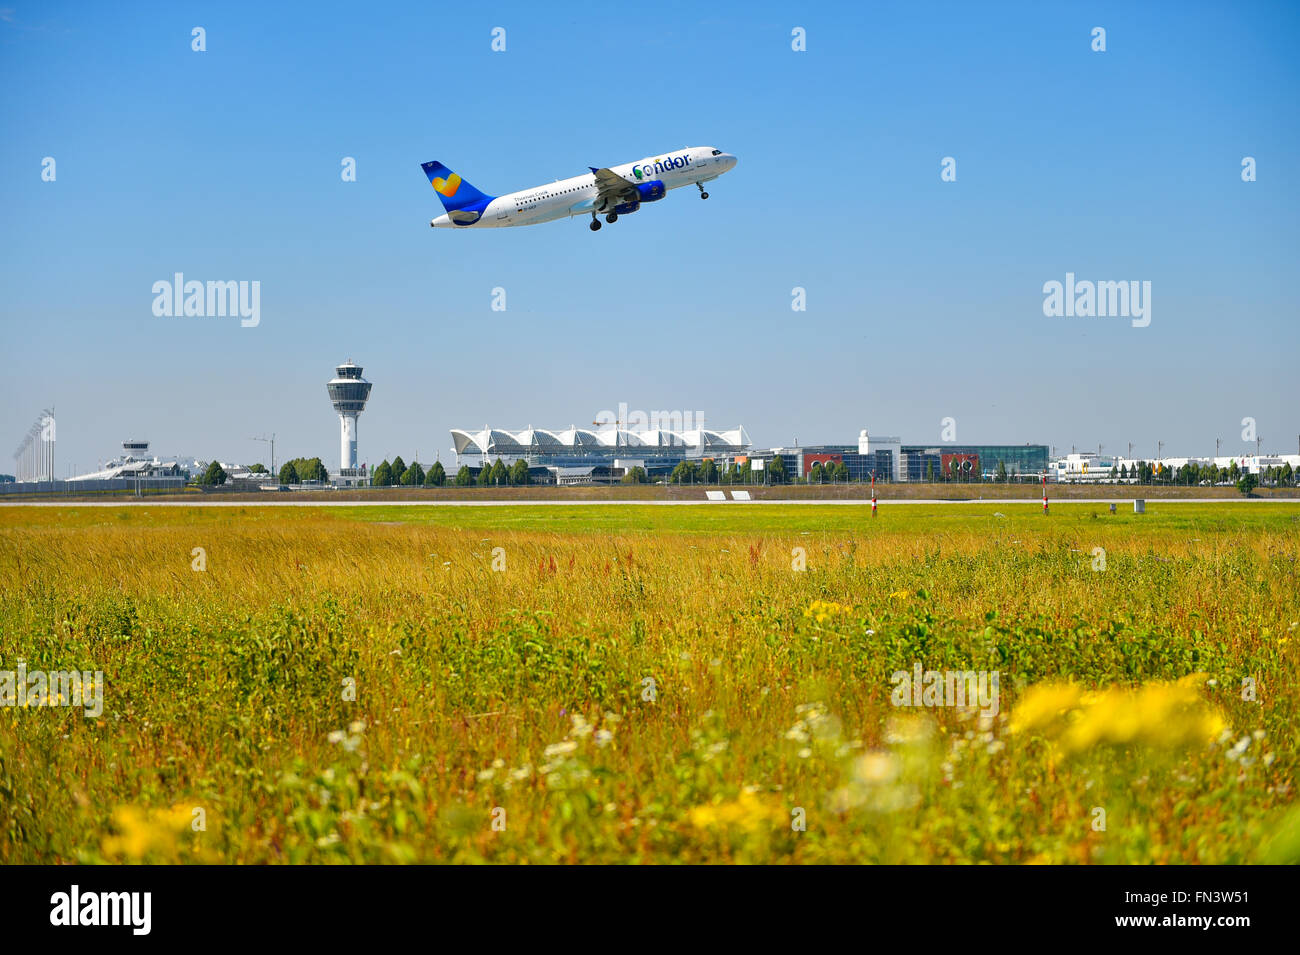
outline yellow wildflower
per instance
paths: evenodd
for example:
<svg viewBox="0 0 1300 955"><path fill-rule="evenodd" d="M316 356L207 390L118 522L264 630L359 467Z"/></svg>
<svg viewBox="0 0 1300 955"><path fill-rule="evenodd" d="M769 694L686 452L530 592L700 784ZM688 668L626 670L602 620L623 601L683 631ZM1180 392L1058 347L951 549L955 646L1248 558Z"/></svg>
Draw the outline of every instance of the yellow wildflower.
<svg viewBox="0 0 1300 955"><path fill-rule="evenodd" d="M784 811L778 806L764 800L751 791L745 790L734 800L713 803L691 808L687 813L687 818L694 827L701 829L715 829L736 826L750 832L775 825L786 818Z"/></svg>
<svg viewBox="0 0 1300 955"><path fill-rule="evenodd" d="M113 813L113 823L119 834L106 837L101 844L103 853L108 859L138 862L151 855L164 860L176 860L180 852L180 837L191 825L194 818L191 807L179 803L168 808L143 810L137 806L126 805L117 807Z"/></svg>
<svg viewBox="0 0 1300 955"><path fill-rule="evenodd" d="M1087 694L1071 684L1047 684L1031 688L1015 708L1010 725L1011 732L1036 731L1048 738L1058 741L1065 753L1079 752L1097 745L1118 745L1139 744L1168 748L1209 743L1220 733L1226 724L1218 712L1204 704L1197 689L1205 674L1195 674L1175 682L1157 682L1133 689L1115 687Z"/></svg>
<svg viewBox="0 0 1300 955"><path fill-rule="evenodd" d="M831 601L825 601L815 598L804 612L804 616L811 619L818 624L823 624L837 617L850 615L851 611L850 607Z"/></svg>

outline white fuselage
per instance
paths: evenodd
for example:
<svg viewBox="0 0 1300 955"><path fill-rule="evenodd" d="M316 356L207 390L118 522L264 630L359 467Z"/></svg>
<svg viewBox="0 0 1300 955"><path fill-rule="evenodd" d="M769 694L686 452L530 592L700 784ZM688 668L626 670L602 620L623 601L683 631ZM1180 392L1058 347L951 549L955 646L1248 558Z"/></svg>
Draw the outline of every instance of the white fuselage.
<svg viewBox="0 0 1300 955"><path fill-rule="evenodd" d="M612 211L612 204L601 198L595 175L590 173L498 197L491 201L480 218L470 226L457 226L446 213L430 221L433 227L464 228L506 227L536 224L574 216ZM661 180L667 190L710 181L736 166L736 157L711 147L690 147L609 168L632 186Z"/></svg>

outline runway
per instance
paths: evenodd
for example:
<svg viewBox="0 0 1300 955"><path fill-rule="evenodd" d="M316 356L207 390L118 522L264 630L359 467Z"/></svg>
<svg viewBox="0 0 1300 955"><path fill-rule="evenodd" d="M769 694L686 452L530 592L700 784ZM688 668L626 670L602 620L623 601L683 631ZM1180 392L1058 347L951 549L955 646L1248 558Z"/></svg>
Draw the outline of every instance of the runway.
<svg viewBox="0 0 1300 955"><path fill-rule="evenodd" d="M871 499L825 500L801 500L779 499L742 501L664 500L456 501L403 500L385 501L299 501L276 499L261 501L152 501L146 498L130 498L114 501L0 501L0 507L112 508L127 507L226 508L298 507L312 508L349 507L508 507L701 506L870 506ZM1041 499L990 499L964 500L924 499L878 500L879 506L935 505L959 507L969 505L1031 506L1041 508ZM1146 505L1185 504L1285 504L1300 505L1300 498L1145 498ZM1051 507L1078 505L1131 505L1135 498L1078 498L1054 500L1048 498Z"/></svg>

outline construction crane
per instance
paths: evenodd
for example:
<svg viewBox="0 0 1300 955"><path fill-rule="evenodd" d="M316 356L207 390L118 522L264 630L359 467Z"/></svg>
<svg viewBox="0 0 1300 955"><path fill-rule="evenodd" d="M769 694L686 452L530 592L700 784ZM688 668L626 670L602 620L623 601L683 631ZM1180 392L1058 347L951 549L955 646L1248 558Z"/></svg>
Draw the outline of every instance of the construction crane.
<svg viewBox="0 0 1300 955"><path fill-rule="evenodd" d="M278 480L278 473L275 468L275 452L274 448L275 440L275 435L273 432L269 437L265 436L255 436L249 439L268 442L270 446L271 462L270 471L272 478Z"/></svg>

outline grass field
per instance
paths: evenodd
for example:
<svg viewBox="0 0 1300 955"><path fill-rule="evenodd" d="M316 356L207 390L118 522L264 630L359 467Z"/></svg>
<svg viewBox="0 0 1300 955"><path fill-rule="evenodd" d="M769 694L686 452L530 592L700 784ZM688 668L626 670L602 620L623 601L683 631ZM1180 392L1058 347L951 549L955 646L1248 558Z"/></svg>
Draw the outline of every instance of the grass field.
<svg viewBox="0 0 1300 955"><path fill-rule="evenodd" d="M103 713L65 706L0 706L0 862L750 862L1235 863L1300 861L1298 666L1300 662L1300 503L1150 504L1144 516L1081 503L974 505L859 506L190 508L0 508L0 671L103 671ZM974 707L899 695L897 675L916 667L997 675L997 693Z"/></svg>

